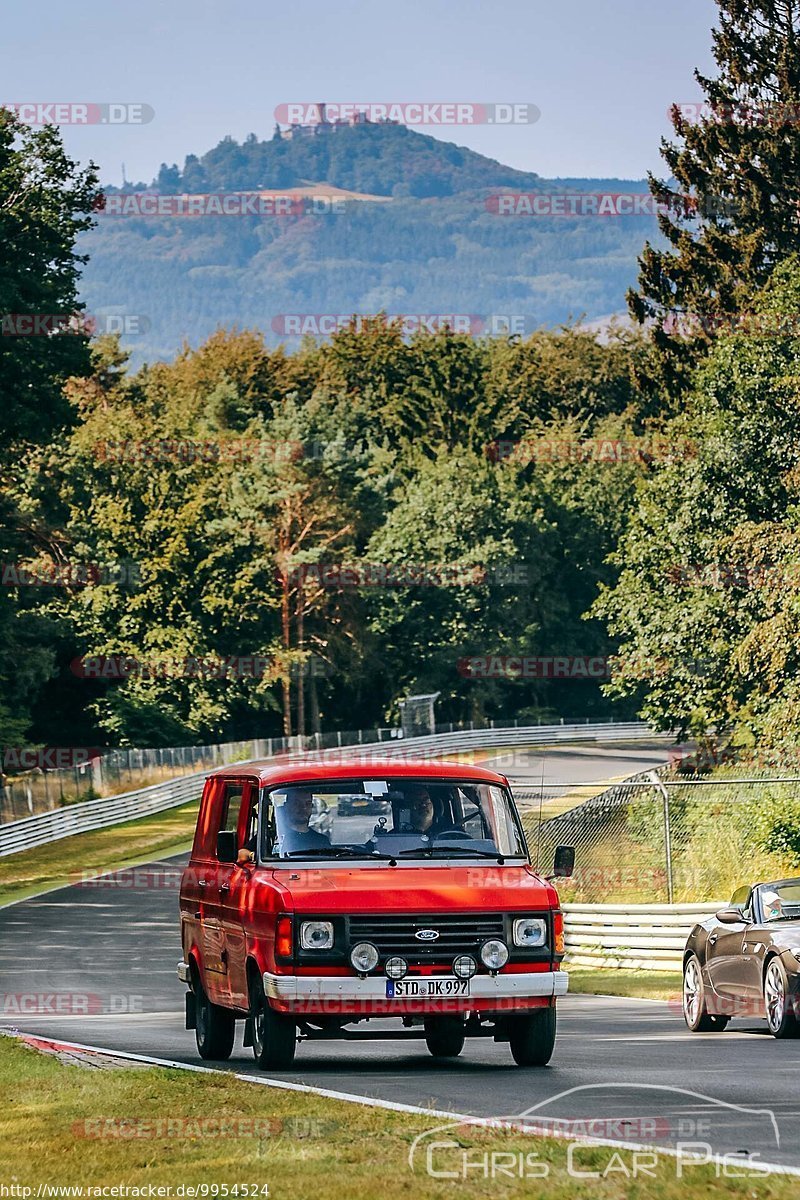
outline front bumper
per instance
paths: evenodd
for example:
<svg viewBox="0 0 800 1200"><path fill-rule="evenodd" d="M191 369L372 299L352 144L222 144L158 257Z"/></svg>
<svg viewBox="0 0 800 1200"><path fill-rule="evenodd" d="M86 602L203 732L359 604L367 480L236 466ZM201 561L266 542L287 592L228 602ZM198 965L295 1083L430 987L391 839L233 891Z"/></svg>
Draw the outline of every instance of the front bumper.
<svg viewBox="0 0 800 1200"><path fill-rule="evenodd" d="M185 984L190 984L190 971L189 964L184 961L179 961L177 965L177 974L179 981Z"/></svg>
<svg viewBox="0 0 800 1200"><path fill-rule="evenodd" d="M264 991L273 1006L283 1011L314 1013L359 1013L384 1016L407 1013L482 1012L521 1010L541 1007L566 994L568 987L568 973L561 971L475 975L470 981L470 996L461 997L388 999L386 995L386 978L382 976L306 976L278 975L268 972L263 975Z"/></svg>

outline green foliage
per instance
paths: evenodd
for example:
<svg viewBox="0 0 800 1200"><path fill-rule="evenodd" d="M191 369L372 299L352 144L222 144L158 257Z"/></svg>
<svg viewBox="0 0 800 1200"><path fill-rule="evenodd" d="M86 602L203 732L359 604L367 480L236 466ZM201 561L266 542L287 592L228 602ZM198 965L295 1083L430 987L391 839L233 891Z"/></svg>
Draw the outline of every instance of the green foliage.
<svg viewBox="0 0 800 1200"><path fill-rule="evenodd" d="M684 413L667 427L667 439L683 440L696 451L664 464L640 489L636 510L614 558L621 570L619 585L603 594L593 610L621 640L625 669L610 690L620 695L643 683L648 689L644 712L663 728L679 727L684 733L734 732L738 743L796 744L797 715L798 578L800 574L800 530L798 526L798 446L800 442L800 343L794 335L753 333L722 336L697 377ZM796 320L799 263L787 259L754 303L754 309Z"/></svg>
<svg viewBox="0 0 800 1200"><path fill-rule="evenodd" d="M678 143L662 142L662 154L670 174L668 182L650 177L650 191L665 207L658 220L668 248L646 244L640 260L639 289L629 291L629 308L638 321L654 320L653 336L667 381L686 381L686 370L712 338L707 330L688 342L662 323L670 313L717 317L745 312L752 292L765 284L776 266L797 249L800 226L798 179L800 172L800 125L798 121L800 12L794 0L717 0L720 12L712 46L719 73L710 79L695 71L710 110L695 121L674 107L671 118ZM688 197L696 201L696 207L686 205Z"/></svg>

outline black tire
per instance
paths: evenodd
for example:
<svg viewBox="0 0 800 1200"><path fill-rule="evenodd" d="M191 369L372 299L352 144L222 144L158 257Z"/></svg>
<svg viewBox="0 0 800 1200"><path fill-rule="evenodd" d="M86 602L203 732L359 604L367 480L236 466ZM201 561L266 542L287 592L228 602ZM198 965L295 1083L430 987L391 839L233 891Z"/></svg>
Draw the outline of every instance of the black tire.
<svg viewBox="0 0 800 1200"><path fill-rule="evenodd" d="M262 981L257 973L253 972L250 978L250 994L253 1035L253 1050L256 1063L263 1069L285 1069L291 1067L294 1060L297 1044L297 1029L294 1020L272 1009L264 993Z"/></svg>
<svg viewBox="0 0 800 1200"><path fill-rule="evenodd" d="M465 1024L463 1019L456 1017L431 1017L424 1020L425 1039L429 1052L435 1058L455 1058L462 1052L465 1042Z"/></svg>
<svg viewBox="0 0 800 1200"><path fill-rule="evenodd" d="M222 1061L229 1059L234 1045L236 1022L232 1012L211 1002L206 995L197 971L192 971L192 988L195 998L195 1032L198 1051L202 1059Z"/></svg>
<svg viewBox="0 0 800 1200"><path fill-rule="evenodd" d="M763 984L763 992L765 1008L769 1030L776 1039L797 1038L800 1034L800 1026L785 967L779 958L773 957L767 962Z"/></svg>
<svg viewBox="0 0 800 1200"><path fill-rule="evenodd" d="M701 1033L723 1032L727 1026L730 1019L727 1015L708 1013L705 985L701 965L696 955L692 954L685 960L683 976L682 1007L685 1023L692 1032Z"/></svg>
<svg viewBox="0 0 800 1200"><path fill-rule="evenodd" d="M556 1006L552 1005L523 1017L510 1018L509 1024L511 1053L517 1065L522 1067L545 1066L549 1062L553 1052L556 1036Z"/></svg>

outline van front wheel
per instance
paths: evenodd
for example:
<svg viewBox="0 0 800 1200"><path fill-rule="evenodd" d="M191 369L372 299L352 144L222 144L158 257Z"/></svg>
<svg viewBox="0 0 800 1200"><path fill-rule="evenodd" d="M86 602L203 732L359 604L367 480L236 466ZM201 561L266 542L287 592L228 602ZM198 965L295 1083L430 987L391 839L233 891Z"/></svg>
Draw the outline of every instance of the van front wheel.
<svg viewBox="0 0 800 1200"><path fill-rule="evenodd" d="M233 1050L236 1023L234 1015L229 1010L214 1004L208 998L198 976L195 972L193 980L196 1010L196 1023L195 1030L198 1052L204 1060L228 1060Z"/></svg>
<svg viewBox="0 0 800 1200"><path fill-rule="evenodd" d="M515 1062L521 1067L545 1066L549 1061L553 1053L556 1035L556 1009L553 1005L542 1009L523 1017L517 1017L509 1019L510 1031L510 1049Z"/></svg>
<svg viewBox="0 0 800 1200"><path fill-rule="evenodd" d="M463 1018L439 1017L425 1019L424 1023L425 1039L429 1051L434 1058L453 1058L458 1056L464 1047L465 1039L465 1027Z"/></svg>
<svg viewBox="0 0 800 1200"><path fill-rule="evenodd" d="M271 1008L264 993L263 985L259 976L253 973L250 986L251 1011L253 1027L253 1050L256 1063L263 1069L285 1069L290 1067L294 1060L297 1043L297 1031L295 1023L291 1018L276 1012Z"/></svg>

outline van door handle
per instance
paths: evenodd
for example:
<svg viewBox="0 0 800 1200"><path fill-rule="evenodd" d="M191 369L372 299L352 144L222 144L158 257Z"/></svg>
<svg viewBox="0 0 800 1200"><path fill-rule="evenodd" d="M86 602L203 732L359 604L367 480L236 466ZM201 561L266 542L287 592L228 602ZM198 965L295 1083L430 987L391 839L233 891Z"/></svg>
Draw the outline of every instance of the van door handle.
<svg viewBox="0 0 800 1200"><path fill-rule="evenodd" d="M206 887L208 882L206 878L202 878L198 880L198 886L201 887Z"/></svg>
<svg viewBox="0 0 800 1200"><path fill-rule="evenodd" d="M227 894L230 890L230 882L221 884L219 889L221 894Z"/></svg>

